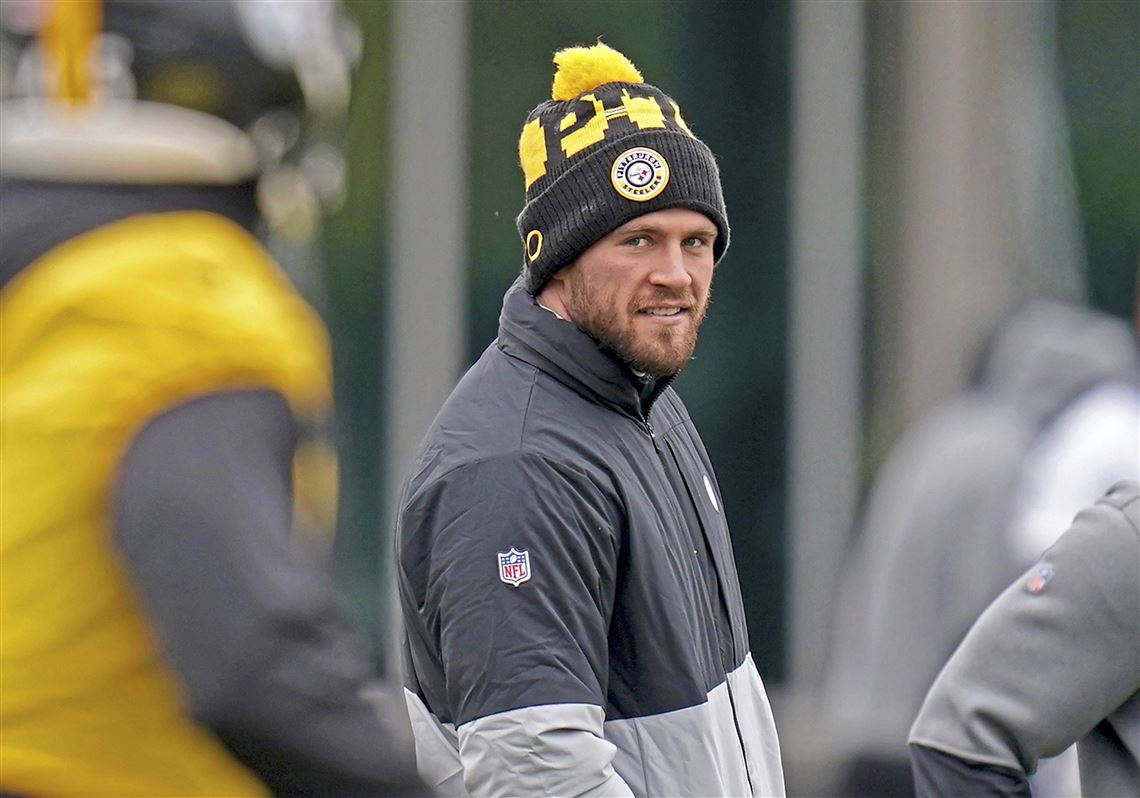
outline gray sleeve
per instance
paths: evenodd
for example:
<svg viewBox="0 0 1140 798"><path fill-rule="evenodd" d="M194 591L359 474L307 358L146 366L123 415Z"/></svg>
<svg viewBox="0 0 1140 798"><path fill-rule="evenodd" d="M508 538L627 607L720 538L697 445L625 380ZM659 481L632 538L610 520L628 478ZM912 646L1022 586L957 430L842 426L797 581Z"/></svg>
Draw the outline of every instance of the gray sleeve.
<svg viewBox="0 0 1140 798"><path fill-rule="evenodd" d="M278 795L345 796L418 794L409 751L399 749L394 721L381 715L363 696L372 682L371 666L340 610L330 576L314 562L308 562L291 541L291 464L295 430L293 419L283 398L274 392L260 391L211 395L185 404L154 420L134 441L124 461L117 486L115 534L129 570L156 625L166 655L186 688L191 711Z"/></svg>
<svg viewBox="0 0 1140 798"><path fill-rule="evenodd" d="M608 689L608 633L613 606L621 519L614 499L585 475L538 457L515 455L469 465L443 477L409 503L401 517L400 571L406 611L419 614L407 627L422 629L428 640L412 649L413 662L426 703L436 715L459 726L466 784L476 794L589 794L592 789L621 795L623 787L610 766L616 750L601 737L601 722ZM500 557L513 549L526 554L527 578L515 585L501 569ZM414 658L437 650L444 683L431 685L428 678L437 666ZM539 784L556 792L530 792Z"/></svg>
<svg viewBox="0 0 1140 798"><path fill-rule="evenodd" d="M610 503L586 476L534 456L508 456L469 465L448 474L410 502L401 515L400 574L411 600L404 605L416 607L431 640L421 648L438 648L445 685L421 684L433 712L458 726L482 716L523 707L559 703L605 704L608 687L608 632L616 582L618 519ZM527 580L515 585L504 581L498 557L511 551L525 552L529 569ZM417 674L431 673L431 665L417 666Z"/></svg>
<svg viewBox="0 0 1140 798"><path fill-rule="evenodd" d="M982 615L934 683L912 729L909 742L971 762L1026 773L1035 771L1039 758L1056 755L1083 736L1140 688L1140 645L1137 620L1140 616L1140 534L1137 530L1135 498L1128 507L1105 499L1078 515L1072 526L1033 568L1003 592Z"/></svg>

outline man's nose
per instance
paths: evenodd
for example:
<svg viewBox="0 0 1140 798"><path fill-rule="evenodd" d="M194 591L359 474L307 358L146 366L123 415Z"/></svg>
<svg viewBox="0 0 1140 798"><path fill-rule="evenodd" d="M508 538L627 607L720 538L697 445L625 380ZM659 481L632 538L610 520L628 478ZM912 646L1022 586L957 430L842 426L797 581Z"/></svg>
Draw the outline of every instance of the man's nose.
<svg viewBox="0 0 1140 798"><path fill-rule="evenodd" d="M660 249L660 256L650 274L650 282L654 284L674 288L684 288L692 283L692 277L685 265L684 251L679 244L671 244Z"/></svg>

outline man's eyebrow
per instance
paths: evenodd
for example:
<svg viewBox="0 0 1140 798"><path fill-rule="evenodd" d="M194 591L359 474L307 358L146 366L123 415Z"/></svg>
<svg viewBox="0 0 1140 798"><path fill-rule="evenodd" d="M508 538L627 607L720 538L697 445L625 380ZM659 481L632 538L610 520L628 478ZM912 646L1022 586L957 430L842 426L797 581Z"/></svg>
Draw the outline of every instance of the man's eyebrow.
<svg viewBox="0 0 1140 798"><path fill-rule="evenodd" d="M637 225L630 227L622 227L615 230L613 235L623 236L653 234L662 234L663 228L653 225ZM695 236L714 237L718 235L719 231L714 226L702 226L689 231L684 234L686 238Z"/></svg>

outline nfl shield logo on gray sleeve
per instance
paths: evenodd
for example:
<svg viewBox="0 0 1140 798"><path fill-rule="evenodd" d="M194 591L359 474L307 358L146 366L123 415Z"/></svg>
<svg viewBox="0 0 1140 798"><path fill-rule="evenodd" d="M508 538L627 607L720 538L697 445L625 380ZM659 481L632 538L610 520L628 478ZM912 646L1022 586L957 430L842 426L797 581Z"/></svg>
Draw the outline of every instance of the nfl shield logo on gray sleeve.
<svg viewBox="0 0 1140 798"><path fill-rule="evenodd" d="M531 572L529 550L518 550L513 547L509 551L497 553L500 580L517 588L522 583L528 581L531 577Z"/></svg>

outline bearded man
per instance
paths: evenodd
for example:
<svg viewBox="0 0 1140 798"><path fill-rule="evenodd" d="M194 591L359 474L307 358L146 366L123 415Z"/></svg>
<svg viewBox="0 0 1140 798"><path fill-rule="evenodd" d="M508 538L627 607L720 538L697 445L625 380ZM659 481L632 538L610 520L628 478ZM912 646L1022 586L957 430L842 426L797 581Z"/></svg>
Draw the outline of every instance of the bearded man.
<svg viewBox="0 0 1140 798"><path fill-rule="evenodd" d="M738 581L717 481L695 427L671 383L692 355L708 304L714 269L730 237L718 171L711 151L691 133L674 101L649 84L623 55L600 44L558 52L552 97L529 113L518 145L528 200L517 221L525 252L522 273L505 296L498 337L454 389L420 447L401 496L397 535L399 588L405 627L406 694L421 775L446 795L780 796L784 791L776 730L762 681L750 653Z"/></svg>

